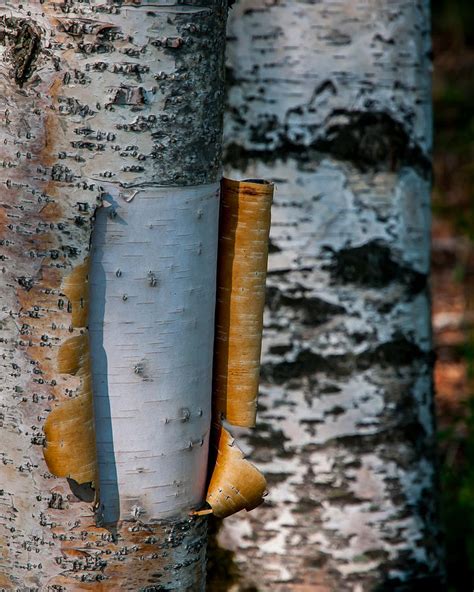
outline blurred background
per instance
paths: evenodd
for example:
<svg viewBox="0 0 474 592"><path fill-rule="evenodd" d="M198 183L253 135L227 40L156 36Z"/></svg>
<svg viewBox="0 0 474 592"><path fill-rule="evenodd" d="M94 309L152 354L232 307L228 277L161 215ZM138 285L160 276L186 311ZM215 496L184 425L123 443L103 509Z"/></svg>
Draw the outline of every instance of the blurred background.
<svg viewBox="0 0 474 592"><path fill-rule="evenodd" d="M434 345L436 354L435 371L436 406L438 429L439 472L441 483L441 512L447 552L448 592L471 592L474 588L474 200L472 189L474 185L474 0L432 0L434 129L435 135L433 162L434 169L432 243L432 270L431 283ZM214 520L211 524L211 534L208 589L214 591L228 590L234 576L233 553L217 545L216 535L220 524Z"/></svg>
<svg viewBox="0 0 474 592"><path fill-rule="evenodd" d="M472 590L474 586L474 202L472 189L474 184L474 3L470 0L432 0L434 66L433 91L435 126L432 247L432 290L434 341L436 350L435 376L442 491L442 513L447 542L449 592Z"/></svg>

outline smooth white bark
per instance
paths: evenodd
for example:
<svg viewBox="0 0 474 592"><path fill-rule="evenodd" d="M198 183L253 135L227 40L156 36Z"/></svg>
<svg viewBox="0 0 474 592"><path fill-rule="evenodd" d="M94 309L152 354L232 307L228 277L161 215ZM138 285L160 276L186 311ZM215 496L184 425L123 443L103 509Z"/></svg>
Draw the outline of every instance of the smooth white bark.
<svg viewBox="0 0 474 592"><path fill-rule="evenodd" d="M196 507L205 498L210 420L218 222L219 184L197 187L155 189L137 192L132 201L121 200L98 210L93 233L90 285L90 330L101 498L105 523L139 514L141 520L157 519Z"/></svg>

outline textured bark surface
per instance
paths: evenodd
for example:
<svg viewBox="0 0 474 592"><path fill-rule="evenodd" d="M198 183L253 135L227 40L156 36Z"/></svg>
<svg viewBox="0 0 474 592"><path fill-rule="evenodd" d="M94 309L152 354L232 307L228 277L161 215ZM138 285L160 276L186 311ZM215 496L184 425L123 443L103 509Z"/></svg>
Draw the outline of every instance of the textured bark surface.
<svg viewBox="0 0 474 592"><path fill-rule="evenodd" d="M276 183L272 224L259 417L256 432L238 437L268 479L270 493L265 504L249 514L226 518L217 536L221 549L234 551L230 582L214 583L211 589L334 592L442 590L441 550L436 520L431 339L427 277L429 271L430 175L431 123L429 12L428 1L265 1L242 0L231 10L229 32L229 109L226 123L228 176L263 177Z"/></svg>
<svg viewBox="0 0 474 592"><path fill-rule="evenodd" d="M97 487L87 335L89 245L94 214L104 199L126 206L157 185L189 186L216 183L219 177L225 9L223 0L182 3L140 1L68 0L54 2L9 0L0 5L0 184L0 249L2 281L0 292L1 357L0 416L2 426L0 476L0 589L5 590L202 590L206 527L200 518L189 519L181 506L169 521L147 521L139 511L107 529L96 524Z"/></svg>

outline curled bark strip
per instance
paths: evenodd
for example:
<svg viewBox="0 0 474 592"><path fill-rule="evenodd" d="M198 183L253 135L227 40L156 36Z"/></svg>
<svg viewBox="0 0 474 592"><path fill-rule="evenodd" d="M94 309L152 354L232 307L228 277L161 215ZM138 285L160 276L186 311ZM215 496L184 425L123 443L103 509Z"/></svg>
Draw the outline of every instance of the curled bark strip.
<svg viewBox="0 0 474 592"><path fill-rule="evenodd" d="M223 179L221 201L219 237L218 271L213 389L215 417L224 417L233 425L251 427L255 425L259 376L264 304L271 208L274 186L270 183L256 180L238 181Z"/></svg>
<svg viewBox="0 0 474 592"><path fill-rule="evenodd" d="M61 345L57 358L57 369L58 373L75 377L80 381L72 398L61 401L48 416L44 426L45 440L44 457L50 471L57 476L73 479L80 484L91 482L96 483L97 470L91 374L88 333L86 327L88 308L88 259L76 266L63 282L61 290L68 298L71 311L71 329L76 328L80 329L81 333L70 338Z"/></svg>
<svg viewBox="0 0 474 592"><path fill-rule="evenodd" d="M263 475L248 461L244 457L242 452L238 447L230 433L220 425L215 443L217 454L215 466L209 486L206 501L210 505L215 516L222 518L229 516L243 509L250 511L262 503L266 487L266 481Z"/></svg>

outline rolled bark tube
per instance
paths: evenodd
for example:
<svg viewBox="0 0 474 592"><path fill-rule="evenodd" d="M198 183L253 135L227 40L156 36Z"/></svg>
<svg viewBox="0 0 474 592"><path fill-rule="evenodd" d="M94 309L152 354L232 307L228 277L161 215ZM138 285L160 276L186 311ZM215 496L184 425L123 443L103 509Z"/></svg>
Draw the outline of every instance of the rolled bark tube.
<svg viewBox="0 0 474 592"><path fill-rule="evenodd" d="M238 426L251 427L255 425L260 366L260 361L268 252L268 244L274 186L268 182L256 180L239 181L223 179L222 184L219 232L218 270L213 382L214 415L217 419L225 417L229 423Z"/></svg>

